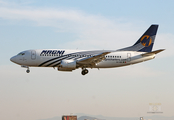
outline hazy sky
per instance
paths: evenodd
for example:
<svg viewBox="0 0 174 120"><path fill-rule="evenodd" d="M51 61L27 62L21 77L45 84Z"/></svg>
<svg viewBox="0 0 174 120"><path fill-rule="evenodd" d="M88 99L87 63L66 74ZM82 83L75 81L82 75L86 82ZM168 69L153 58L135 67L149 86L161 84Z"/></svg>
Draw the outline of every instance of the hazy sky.
<svg viewBox="0 0 174 120"><path fill-rule="evenodd" d="M0 52L1 56L0 69L0 120L34 120L54 117L72 113L82 113L118 117L131 117L148 116L149 103L162 103L163 116L174 116L174 79L173 75L174 71L174 13L173 0L122 0L63 0L30 0L30 2L23 0L0 0ZM166 49L165 51L157 55L155 59L142 63L126 67L109 69L90 69L89 74L81 76L81 68L72 72L60 72L51 68L31 68L31 72L27 74L25 69L9 61L9 58L24 50L33 49L43 49L47 48L60 49L106 49L113 50L133 45L151 24L159 24L159 27L153 50L162 49Z"/></svg>

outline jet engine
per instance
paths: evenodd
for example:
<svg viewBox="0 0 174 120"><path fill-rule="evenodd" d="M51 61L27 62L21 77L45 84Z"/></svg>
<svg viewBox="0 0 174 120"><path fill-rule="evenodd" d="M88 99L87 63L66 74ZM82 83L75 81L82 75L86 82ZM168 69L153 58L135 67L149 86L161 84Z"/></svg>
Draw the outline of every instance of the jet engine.
<svg viewBox="0 0 174 120"><path fill-rule="evenodd" d="M76 69L76 61L74 60L62 60L61 63L58 68L59 71L71 71Z"/></svg>

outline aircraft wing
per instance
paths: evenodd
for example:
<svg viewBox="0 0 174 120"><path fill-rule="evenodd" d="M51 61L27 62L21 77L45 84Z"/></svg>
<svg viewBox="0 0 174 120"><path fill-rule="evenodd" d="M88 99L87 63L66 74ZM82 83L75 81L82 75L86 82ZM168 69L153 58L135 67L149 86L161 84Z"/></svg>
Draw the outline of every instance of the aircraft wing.
<svg viewBox="0 0 174 120"><path fill-rule="evenodd" d="M88 67L86 66L91 67L95 66L95 64L100 62L105 59L105 55L109 54L111 52L104 52L97 55L94 55L94 56L82 59L78 60L77 63L79 66L85 66Z"/></svg>

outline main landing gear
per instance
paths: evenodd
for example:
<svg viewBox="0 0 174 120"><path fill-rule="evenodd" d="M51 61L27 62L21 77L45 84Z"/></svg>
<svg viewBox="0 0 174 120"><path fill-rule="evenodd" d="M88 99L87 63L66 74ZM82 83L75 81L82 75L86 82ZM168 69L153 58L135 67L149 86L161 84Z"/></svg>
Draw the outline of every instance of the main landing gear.
<svg viewBox="0 0 174 120"><path fill-rule="evenodd" d="M83 68L81 74L84 75L86 75L89 71L85 68L84 70Z"/></svg>
<svg viewBox="0 0 174 120"><path fill-rule="evenodd" d="M28 74L30 71L28 67L26 71Z"/></svg>

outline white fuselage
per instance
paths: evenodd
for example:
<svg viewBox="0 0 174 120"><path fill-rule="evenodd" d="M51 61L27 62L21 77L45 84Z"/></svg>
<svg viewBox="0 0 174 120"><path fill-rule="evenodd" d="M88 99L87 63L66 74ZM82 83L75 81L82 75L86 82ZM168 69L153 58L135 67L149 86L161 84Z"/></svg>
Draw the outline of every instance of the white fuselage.
<svg viewBox="0 0 174 120"><path fill-rule="evenodd" d="M34 67L57 67L59 66L61 61L64 60L68 60L73 59L71 60L77 61L84 58L93 56L102 51L98 50L100 51L94 51L76 50L64 50L48 49L44 51L43 49L38 49L40 50L29 50L21 52L24 53L23 55L19 54L11 58L11 61L15 62L15 63L23 66ZM105 54L105 59L100 62L95 64L96 65L92 67L95 68L106 68L119 67L133 64L149 60L154 58L155 56L155 54L148 56L141 56L146 52L127 51L112 51L112 52L106 55Z"/></svg>

